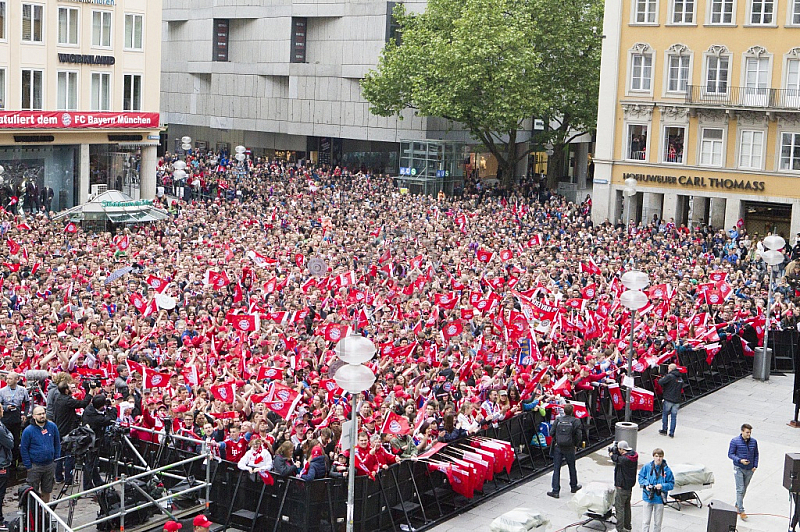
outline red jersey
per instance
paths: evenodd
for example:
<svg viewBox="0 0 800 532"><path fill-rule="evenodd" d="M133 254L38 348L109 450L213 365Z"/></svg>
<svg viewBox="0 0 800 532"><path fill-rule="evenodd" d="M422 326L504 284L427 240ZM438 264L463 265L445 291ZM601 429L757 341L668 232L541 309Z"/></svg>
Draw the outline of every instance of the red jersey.
<svg viewBox="0 0 800 532"><path fill-rule="evenodd" d="M244 455L247 451L248 443L244 437L241 437L235 442L229 438L225 439L223 443L224 459L233 462L238 462Z"/></svg>

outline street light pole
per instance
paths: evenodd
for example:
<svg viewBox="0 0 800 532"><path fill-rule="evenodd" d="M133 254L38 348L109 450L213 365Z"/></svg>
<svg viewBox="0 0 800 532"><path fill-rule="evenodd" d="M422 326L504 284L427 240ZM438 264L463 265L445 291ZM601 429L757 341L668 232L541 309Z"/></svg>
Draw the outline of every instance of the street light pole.
<svg viewBox="0 0 800 532"><path fill-rule="evenodd" d="M356 397L356 393L351 393L351 414L352 418L351 425L350 450L348 468L348 487L347 510L347 517L346 528L347 532L353 532L354 517L355 465L355 456L356 438L358 433L357 428Z"/></svg>
<svg viewBox="0 0 800 532"><path fill-rule="evenodd" d="M631 270L622 275L621 282L627 289L620 297L620 303L631 311L630 320L630 335L627 366L627 377L632 380L635 333L635 322L636 312L648 303L648 297L642 290L649 285L649 277L643 272L635 270ZM632 382L627 388L626 402L625 409L625 421L629 423L631 416L631 399L633 384Z"/></svg>
<svg viewBox="0 0 800 532"><path fill-rule="evenodd" d="M627 364L627 374L631 379L633 366L632 362L634 354L634 341L636 309L630 309L630 318L631 324L630 331L629 352ZM625 421L629 423L631 416L631 396L633 387L631 385L627 390L625 408Z"/></svg>
<svg viewBox="0 0 800 532"><path fill-rule="evenodd" d="M769 268L769 278L768 295L766 305L766 316L763 345L762 350L759 371L754 367L754 378L765 381L769 379L770 364L771 360L768 356L768 345L770 321L771 307L773 295L773 290L774 268L783 262L785 258L780 249L783 249L786 244L784 239L777 235L770 235L764 239L763 244L766 250L762 254L762 258Z"/></svg>

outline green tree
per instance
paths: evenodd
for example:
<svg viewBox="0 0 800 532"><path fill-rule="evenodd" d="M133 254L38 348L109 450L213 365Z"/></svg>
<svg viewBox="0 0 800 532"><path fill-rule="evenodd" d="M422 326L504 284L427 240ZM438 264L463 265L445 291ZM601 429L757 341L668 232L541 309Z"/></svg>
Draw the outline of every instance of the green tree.
<svg viewBox="0 0 800 532"><path fill-rule="evenodd" d="M391 40L383 50L376 70L370 71L362 82L362 91L373 113L388 117L411 107L420 116L442 117L459 123L497 159L505 184L510 185L515 175L515 165L532 150L517 150L517 137L524 123L533 117L554 118L561 125L540 135L536 142L553 144L554 150L568 141L571 128L586 130L594 126L599 70L599 40L591 28L600 26L602 19L602 0L429 0L424 14L408 14L400 4L394 11L402 36L402 46Z"/></svg>

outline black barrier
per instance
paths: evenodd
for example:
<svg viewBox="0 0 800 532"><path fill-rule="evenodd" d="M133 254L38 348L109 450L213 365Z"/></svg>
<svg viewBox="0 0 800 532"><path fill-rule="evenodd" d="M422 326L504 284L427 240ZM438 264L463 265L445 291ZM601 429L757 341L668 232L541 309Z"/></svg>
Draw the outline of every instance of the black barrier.
<svg viewBox="0 0 800 532"><path fill-rule="evenodd" d="M521 483L552 470L548 449L539 445L539 425L546 419L535 409L500 422L496 427L486 427L478 434L512 443L516 456L511 472L498 474L470 499L453 493L443 472L429 470L426 463L407 460L379 472L374 481L362 475L356 478L354 529L362 532L382 530L423 530L439 523ZM238 469L237 464L224 461L212 461L210 519L223 525L251 531L338 531L344 528L347 509L347 478L329 478L307 482L295 477L287 478L273 475L274 483L268 486L259 477ZM721 350L711 359L704 350L681 350L678 354L678 363L686 368L685 402L691 402L747 375L752 370L752 357L746 357L737 336L730 340L721 340ZM612 440L615 423L623 419L623 410L617 410L606 385L596 385L589 391L577 392L575 399L586 403L591 415L584 423L587 445L578 451L579 457L603 447ZM168 442L162 444L133 440L137 449L152 467L169 464L194 454L179 448L180 444ZM657 381L667 368L648 368L634 375L636 385L654 391L660 390ZM654 412L634 411L632 420L640 424L648 424L660 418L660 401L656 400ZM205 464L189 464L184 474L200 479L205 479ZM124 455L116 464L121 472L134 460ZM179 480L165 478L164 483L168 490Z"/></svg>

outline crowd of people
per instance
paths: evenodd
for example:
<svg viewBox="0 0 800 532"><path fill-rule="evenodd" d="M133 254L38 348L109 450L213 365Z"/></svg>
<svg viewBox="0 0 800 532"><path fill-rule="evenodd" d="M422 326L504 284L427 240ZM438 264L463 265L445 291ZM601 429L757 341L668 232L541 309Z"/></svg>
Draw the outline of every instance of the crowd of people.
<svg viewBox="0 0 800 532"><path fill-rule="evenodd" d="M712 357L720 341L740 341L746 327L755 331L746 348L751 350L763 335L767 295L766 268L759 256L760 238L745 231L680 226L660 218L636 224L591 223L591 199L575 204L536 185L523 195L466 188L455 198L401 194L388 176L258 158L239 168L220 153L186 156L190 193L155 200L173 215L166 221L97 233L37 215L2 214L0 228L5 239L0 324L3 422L15 439L9 462L21 465L20 436L33 403L47 403L47 415L58 427L62 438L88 415L99 432L114 421L131 425L133 437L158 443L167 432L187 438L180 445L198 451L205 442L220 459L235 461L243 471L314 478L347 474L348 454L340 444L342 425L351 415L348 395L336 385L336 343L350 332L365 335L378 349L369 366L376 375L375 385L358 397L359 431L355 456L356 474L373 476L381 469L429 450L436 441L449 442L533 408L552 420L566 401L587 390L621 381L627 362L631 315L620 303L622 273L634 269L647 273L649 304L640 310L634 333L635 371L676 361L676 349L706 347ZM772 328L793 326L797 314L792 291L781 278L771 309ZM175 156L168 155L159 162L159 179L168 184ZM71 481L71 467L67 463L54 480ZM44 378L18 381L33 370L48 372Z"/></svg>

